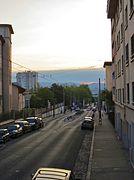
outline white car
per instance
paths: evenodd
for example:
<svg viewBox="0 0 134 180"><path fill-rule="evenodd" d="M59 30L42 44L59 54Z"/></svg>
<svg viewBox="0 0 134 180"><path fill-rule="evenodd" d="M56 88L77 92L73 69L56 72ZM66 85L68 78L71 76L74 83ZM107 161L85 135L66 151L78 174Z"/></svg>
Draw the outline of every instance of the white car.
<svg viewBox="0 0 134 180"><path fill-rule="evenodd" d="M71 170L62 169L54 168L39 168L34 175L33 174L32 180L49 180L47 179L54 180L75 180L74 176L71 171Z"/></svg>

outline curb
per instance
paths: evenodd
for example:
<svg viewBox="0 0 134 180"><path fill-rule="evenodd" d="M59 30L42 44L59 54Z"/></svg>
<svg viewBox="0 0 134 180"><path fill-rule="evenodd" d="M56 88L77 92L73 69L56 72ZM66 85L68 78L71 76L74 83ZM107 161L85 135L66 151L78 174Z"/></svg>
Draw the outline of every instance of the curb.
<svg viewBox="0 0 134 180"><path fill-rule="evenodd" d="M86 178L86 180L90 180L91 178L92 162L93 156L94 143L95 135L96 125L95 123L94 127L92 139L91 145L90 152L89 160L87 173Z"/></svg>

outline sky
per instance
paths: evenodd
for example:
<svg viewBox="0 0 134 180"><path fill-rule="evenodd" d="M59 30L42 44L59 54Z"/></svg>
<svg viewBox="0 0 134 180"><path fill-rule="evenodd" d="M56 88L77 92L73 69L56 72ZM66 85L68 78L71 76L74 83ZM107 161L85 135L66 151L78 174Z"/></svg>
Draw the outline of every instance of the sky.
<svg viewBox="0 0 134 180"><path fill-rule="evenodd" d="M12 61L19 64L29 68L33 70L47 70L80 68L84 68L103 67L104 61L111 61L111 36L110 21L107 17L106 10L107 0L39 0L0 0L0 24L11 24L15 33L12 36ZM14 64L14 70L20 69L21 67Z"/></svg>

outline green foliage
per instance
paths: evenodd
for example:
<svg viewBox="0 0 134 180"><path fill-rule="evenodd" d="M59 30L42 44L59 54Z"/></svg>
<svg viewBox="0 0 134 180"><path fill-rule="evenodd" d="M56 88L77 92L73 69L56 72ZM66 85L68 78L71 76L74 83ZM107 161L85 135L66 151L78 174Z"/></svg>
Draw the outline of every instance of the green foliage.
<svg viewBox="0 0 134 180"><path fill-rule="evenodd" d="M112 92L111 92L106 89L107 90L103 90L101 94L101 100L106 102L107 107L110 109L114 106L114 103L112 99Z"/></svg>
<svg viewBox="0 0 134 180"><path fill-rule="evenodd" d="M36 94L33 94L30 101L30 107L33 108L37 108L46 107L48 106L48 102L49 100L52 105L54 102L54 95L52 91L51 92L50 88L44 87L46 88L39 88Z"/></svg>
<svg viewBox="0 0 134 180"><path fill-rule="evenodd" d="M52 84L51 88L50 88L54 95L55 101L56 104L64 102L63 101L63 86L59 85L55 83L53 84Z"/></svg>
<svg viewBox="0 0 134 180"><path fill-rule="evenodd" d="M74 101L75 103L75 104L83 106L83 101L86 103L88 103L92 101L93 99L92 94L88 86L87 85L73 86L68 86L64 87L55 83L53 84L52 84L51 88L46 87L44 88L38 88L38 89L36 93L37 94L33 93L33 94L30 101L30 107L32 108L36 108L47 107L48 105L48 100L53 106L56 102L56 104L61 103L65 100L65 105L70 106L71 106Z"/></svg>
<svg viewBox="0 0 134 180"><path fill-rule="evenodd" d="M92 94L88 86L86 85L81 85L79 86L70 86L64 87L65 95L65 101L67 106L71 106L74 101L75 103L76 104L80 106L83 106L83 102L84 100L86 104L87 103L91 102L93 98L92 99Z"/></svg>

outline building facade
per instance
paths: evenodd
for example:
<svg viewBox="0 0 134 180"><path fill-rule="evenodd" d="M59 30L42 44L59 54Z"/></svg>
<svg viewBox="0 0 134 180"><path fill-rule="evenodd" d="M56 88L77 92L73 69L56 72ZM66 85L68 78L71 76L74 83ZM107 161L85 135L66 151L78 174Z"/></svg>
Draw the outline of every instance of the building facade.
<svg viewBox="0 0 134 180"><path fill-rule="evenodd" d="M12 89L11 74L12 70L11 63L11 54L12 44L11 35L14 34L13 30L11 25L7 24L0 24L0 75L1 73L0 80L0 111L3 113L9 113L11 111L11 107L12 103L11 104Z"/></svg>
<svg viewBox="0 0 134 180"><path fill-rule="evenodd" d="M20 111L24 109L25 107L25 96L24 95L25 89L21 87L14 83L12 83L12 110L16 111Z"/></svg>
<svg viewBox="0 0 134 180"><path fill-rule="evenodd" d="M112 75L113 86L112 89L113 95L113 99L115 103L115 127L118 134L118 135L124 144L125 147L129 150L130 154L130 159L133 164L134 164L134 0L108 0L107 3L107 15L111 20L111 34L112 44L111 42L112 50L112 70L113 68Z"/></svg>
<svg viewBox="0 0 134 180"><path fill-rule="evenodd" d="M105 62L104 61L104 66L103 67L105 68L106 74L106 81L105 79L106 84L106 88L110 93L112 90L112 62L107 62L109 61Z"/></svg>
<svg viewBox="0 0 134 180"><path fill-rule="evenodd" d="M5 42L2 36L0 34L0 115L2 113L3 109L3 105L2 101L3 103L3 99L2 86L2 58L3 46L4 42Z"/></svg>
<svg viewBox="0 0 134 180"><path fill-rule="evenodd" d="M19 85L27 90L32 90L33 88L33 90L37 89L38 85L38 73L36 72L30 71L26 71L28 72L21 72L17 73L16 77L18 85Z"/></svg>

